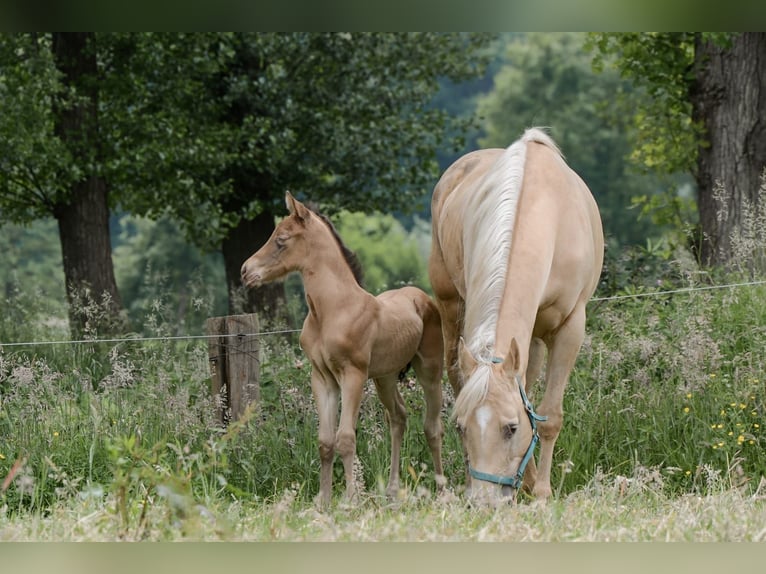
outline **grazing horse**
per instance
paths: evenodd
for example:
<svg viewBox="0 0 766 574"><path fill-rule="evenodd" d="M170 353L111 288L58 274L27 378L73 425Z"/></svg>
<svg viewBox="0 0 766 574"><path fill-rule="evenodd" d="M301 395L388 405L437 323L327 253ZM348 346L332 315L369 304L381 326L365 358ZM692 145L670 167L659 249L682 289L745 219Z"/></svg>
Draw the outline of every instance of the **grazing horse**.
<svg viewBox="0 0 766 574"><path fill-rule="evenodd" d="M279 223L267 243L243 263L241 271L243 283L249 288L282 278L292 271L298 271L302 276L308 310L300 337L300 345L312 363L311 385L318 412L319 426L318 435L321 466L318 502L324 506L331 500L332 468L336 449L342 460L346 484L346 498L351 500L355 496L354 461L356 450L356 428L365 381L372 377L379 397L384 406L391 435L391 465L386 494L394 497L399 490L400 450L406 423L405 404L396 386L400 375L411 364L424 391L426 406L424 425L425 435L432 454L437 485L444 483L441 456L443 429L441 419L442 396L443 348L440 317L436 305L426 293L412 286L386 291L375 297L362 288L357 257L344 245L329 220L300 203L288 192L285 197L289 215ZM339 401L341 409L339 426L337 422Z"/></svg>
<svg viewBox="0 0 766 574"><path fill-rule="evenodd" d="M598 285L603 259L603 234L598 208L587 186L565 162L555 142L543 130L532 128L508 148L479 150L461 157L446 170L435 187L432 198L432 248L428 272L441 314L448 376L456 395L453 412L466 456L469 497L490 502L514 497L522 485L540 499L551 495L550 474L555 442L563 424L563 392L585 335L586 304ZM544 394L536 414L526 394L542 371L546 348L548 353ZM539 437L541 448L538 469L535 464L533 452Z"/></svg>

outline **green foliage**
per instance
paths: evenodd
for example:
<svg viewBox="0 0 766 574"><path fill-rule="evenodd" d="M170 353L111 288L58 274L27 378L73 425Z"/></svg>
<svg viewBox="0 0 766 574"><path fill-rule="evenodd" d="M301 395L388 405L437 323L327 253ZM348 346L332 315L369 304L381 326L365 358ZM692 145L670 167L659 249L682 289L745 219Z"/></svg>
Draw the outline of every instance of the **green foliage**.
<svg viewBox="0 0 766 574"><path fill-rule="evenodd" d="M119 220L120 230L113 253L116 278L132 323L151 327L153 335L165 334L156 331L159 326L175 325L183 333L194 333L203 331L204 320L209 316L225 314L227 296L220 255L204 254L184 240L177 224L165 217L156 221L133 216L125 216Z"/></svg>
<svg viewBox="0 0 766 574"><path fill-rule="evenodd" d="M342 212L337 216L337 229L347 246L356 253L360 260L364 274L364 287L374 294L406 284L413 284L423 289L429 290L429 282L427 274L427 260L420 248L418 240L418 233L421 237L430 231L416 228L410 233L391 215L366 215L362 213Z"/></svg>
<svg viewBox="0 0 766 574"><path fill-rule="evenodd" d="M0 34L0 101L4 110L0 117L0 221L25 222L51 215L52 206L66 198L70 184L81 176L83 167L74 164L68 149L54 132L53 106L69 106L75 94L67 94L63 88L52 56L50 35L39 34L5 34Z"/></svg>
<svg viewBox="0 0 766 574"><path fill-rule="evenodd" d="M640 90L641 98L631 102L618 98L613 101L631 121L636 131L636 144L632 156L635 161L651 169L667 173L692 170L695 164L698 146L702 135L701 126L692 120L692 109L689 95L694 79L694 46L697 33L591 33L588 46L594 54L594 69L601 71L610 67L617 70Z"/></svg>
<svg viewBox="0 0 766 574"><path fill-rule="evenodd" d="M484 146L506 147L521 135L524 129L532 125L550 126L552 135L564 152L568 162L585 180L598 202L607 236L620 245L642 243L645 237L658 234L661 230L646 219L638 221L638 213L631 209L631 197L637 195L653 195L660 187L659 182L633 171L627 160L630 150L629 132L631 128L628 117L610 112L607 102L619 97L627 103L634 103L638 95L614 71L600 75L592 71L590 57L581 49L586 35L573 33L539 33L520 36L509 43L502 66L495 76L494 89L479 100L478 112L484 119L486 137L479 141Z"/></svg>
<svg viewBox="0 0 766 574"><path fill-rule="evenodd" d="M0 290L7 297L12 295L14 291L40 290L36 297L52 302L64 303L63 276L61 262L61 248L55 240L57 233L55 221L47 218L25 226L9 223L0 226L0 275L3 279Z"/></svg>

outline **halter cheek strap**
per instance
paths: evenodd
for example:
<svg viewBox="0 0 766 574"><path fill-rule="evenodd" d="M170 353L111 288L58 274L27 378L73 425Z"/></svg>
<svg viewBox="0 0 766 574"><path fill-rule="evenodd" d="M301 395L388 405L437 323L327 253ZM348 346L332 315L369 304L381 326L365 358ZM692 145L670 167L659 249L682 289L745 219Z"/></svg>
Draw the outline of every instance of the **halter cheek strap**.
<svg viewBox="0 0 766 574"><path fill-rule="evenodd" d="M523 403L532 427L532 437L531 441L515 475L511 477L492 474L479 471L469 466L469 473L473 478L505 486L509 486L518 491L521 487L524 473L527 465L533 456L535 448L539 440L539 435L537 429L537 421L547 421L547 416L538 415L535 411L525 392L523 383L521 377L517 376L516 379ZM502 363L502 359L493 356L492 362L497 364Z"/></svg>

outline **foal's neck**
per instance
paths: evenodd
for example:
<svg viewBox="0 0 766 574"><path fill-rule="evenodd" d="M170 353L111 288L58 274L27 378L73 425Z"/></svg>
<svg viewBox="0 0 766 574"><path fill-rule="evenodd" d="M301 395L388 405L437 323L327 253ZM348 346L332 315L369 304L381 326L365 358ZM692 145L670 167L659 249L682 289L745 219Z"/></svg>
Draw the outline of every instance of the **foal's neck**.
<svg viewBox="0 0 766 574"><path fill-rule="evenodd" d="M305 294L312 312L316 313L320 308L330 310L334 308L343 307L370 295L359 285L352 271L342 255L338 246L334 244L324 245L312 250L311 256L301 270Z"/></svg>

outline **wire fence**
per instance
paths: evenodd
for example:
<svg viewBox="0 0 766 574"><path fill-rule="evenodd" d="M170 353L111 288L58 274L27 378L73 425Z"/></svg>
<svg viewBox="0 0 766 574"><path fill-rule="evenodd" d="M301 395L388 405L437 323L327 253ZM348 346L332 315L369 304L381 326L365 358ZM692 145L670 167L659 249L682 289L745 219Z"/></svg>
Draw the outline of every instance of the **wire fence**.
<svg viewBox="0 0 766 574"><path fill-rule="evenodd" d="M166 342L190 340L203 340L239 337L263 337L277 335L299 333L301 329L283 329L250 333L210 334L165 336L134 336L96 339L34 341L5 343L0 341L0 349L7 347L19 347L110 343L118 343L159 341ZM659 291L652 291L603 297L595 297L590 300L594 302L607 302L650 297L657 297L678 294L687 294L695 292L756 286L766 284L766 279L746 282L683 288Z"/></svg>

